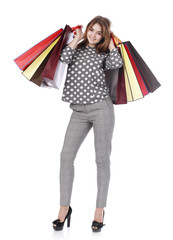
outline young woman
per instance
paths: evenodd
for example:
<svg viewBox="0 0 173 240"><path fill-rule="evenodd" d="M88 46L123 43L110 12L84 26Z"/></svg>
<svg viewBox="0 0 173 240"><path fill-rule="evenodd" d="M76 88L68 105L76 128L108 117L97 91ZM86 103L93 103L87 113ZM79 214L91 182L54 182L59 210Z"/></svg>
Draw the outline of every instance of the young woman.
<svg viewBox="0 0 173 240"><path fill-rule="evenodd" d="M70 108L73 110L65 136L62 150L60 156L60 208L58 218L57 220L53 221L53 228L56 230L62 230L65 220L68 219L68 226L70 226L70 219L72 211L70 206L73 182L74 178L74 161L80 146L90 130L93 126L97 171L97 183L98 189L96 203L96 208L92 225L92 231L100 231L103 226L104 210L106 206L110 176L110 163L111 143L114 126L114 109L113 104L109 95L109 90L106 84L104 70L120 68L123 64L121 57L111 38L110 24L110 20L101 16L97 16L89 22L84 34L81 29L76 29L76 35L72 42L62 50L60 60L68 65L67 75L63 91L62 100L70 103Z"/></svg>

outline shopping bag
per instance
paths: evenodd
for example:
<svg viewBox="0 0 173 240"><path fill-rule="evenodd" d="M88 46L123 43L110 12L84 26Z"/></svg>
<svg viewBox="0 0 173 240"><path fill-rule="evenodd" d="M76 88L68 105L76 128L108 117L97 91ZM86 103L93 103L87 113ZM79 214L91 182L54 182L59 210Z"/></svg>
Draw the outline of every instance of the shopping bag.
<svg viewBox="0 0 173 240"><path fill-rule="evenodd" d="M149 92L153 93L156 89L160 87L161 85L156 78L148 66L139 54L130 41L124 43L126 49L128 47L133 56L134 61L137 63L137 66L141 74L145 84Z"/></svg>
<svg viewBox="0 0 173 240"><path fill-rule="evenodd" d="M106 79L106 83L109 89L109 94L114 105L115 104L126 104L127 102L127 98L125 84L124 71L122 67L118 69L116 69L106 70L105 73Z"/></svg>
<svg viewBox="0 0 173 240"><path fill-rule="evenodd" d="M124 104L128 102L137 100L142 98L150 92L154 92L159 86L161 86L147 65L137 51L133 46L130 41L123 42L119 39L112 33L112 38L115 46L118 47L119 52L123 60L123 65L120 69L116 69L105 71L106 78L106 82L109 87L110 94L113 104Z"/></svg>
<svg viewBox="0 0 173 240"><path fill-rule="evenodd" d="M25 69L22 74L29 80L31 80L31 79L35 73L36 71L43 62L49 53L53 53L50 51L52 51L54 47L60 39L62 37L58 37L55 41L50 44L38 57Z"/></svg>
<svg viewBox="0 0 173 240"><path fill-rule="evenodd" d="M20 68L24 70L22 73L27 79L41 87L51 87L59 89L61 85L64 74L67 69L67 65L59 60L60 53L64 47L71 42L74 36L76 28L80 28L82 26L78 26L71 28L70 26L66 25L64 29L65 30L61 29L56 32L30 49L20 56L14 60Z"/></svg>
<svg viewBox="0 0 173 240"><path fill-rule="evenodd" d="M48 46L62 34L63 30L62 28L60 29L43 40L25 52L15 59L14 60L15 62L21 70L23 70L27 68L31 63L31 62L35 60L35 58L41 54Z"/></svg>
<svg viewBox="0 0 173 240"><path fill-rule="evenodd" d="M59 59L62 49L72 41L74 36L73 31L67 24L64 30L64 34L62 36L62 40L60 44L60 46L57 44L54 49L43 71L41 75L41 79L49 86L60 89L60 88L65 70L67 70L67 66L66 64L61 62Z"/></svg>
<svg viewBox="0 0 173 240"><path fill-rule="evenodd" d="M43 86L45 87L48 85L44 83L43 85L43 78L41 76L44 70L47 65L48 62L54 51L55 50L57 50L57 54L58 52L58 48L60 48L62 41L64 33L64 30L60 38L56 40L59 40L57 41L55 40L53 48L49 49L47 49L35 60L35 64L33 61L33 63L35 67L32 77L26 76L26 75L25 71L23 73L28 79L39 86ZM30 74L33 68L31 64L26 71L28 70L28 71ZM55 48L56 46L56 49Z"/></svg>

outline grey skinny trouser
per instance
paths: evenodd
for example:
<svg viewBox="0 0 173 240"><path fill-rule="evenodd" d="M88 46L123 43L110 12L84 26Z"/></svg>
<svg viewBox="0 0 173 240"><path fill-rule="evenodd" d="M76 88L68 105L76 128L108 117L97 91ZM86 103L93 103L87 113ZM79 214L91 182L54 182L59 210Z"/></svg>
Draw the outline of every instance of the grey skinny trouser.
<svg viewBox="0 0 173 240"><path fill-rule="evenodd" d="M70 107L73 111L67 128L65 136L62 150L60 156L60 206L69 206L71 201L71 197L74 177L74 161L79 148L90 130L93 126L94 134L94 139L96 159L95 158L97 169L97 194L96 207L101 208L106 207L107 197L110 178L110 165L111 143L113 132L115 119L114 112L114 107L112 102L109 96L102 101L92 104L75 104L71 103Z"/></svg>

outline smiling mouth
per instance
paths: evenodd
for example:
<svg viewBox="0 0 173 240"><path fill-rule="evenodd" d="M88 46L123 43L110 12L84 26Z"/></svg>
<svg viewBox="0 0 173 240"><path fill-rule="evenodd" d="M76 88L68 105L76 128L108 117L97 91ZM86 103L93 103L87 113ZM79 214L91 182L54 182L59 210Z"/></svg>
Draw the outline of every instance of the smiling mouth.
<svg viewBox="0 0 173 240"><path fill-rule="evenodd" d="M95 41L95 39L89 38L93 41Z"/></svg>

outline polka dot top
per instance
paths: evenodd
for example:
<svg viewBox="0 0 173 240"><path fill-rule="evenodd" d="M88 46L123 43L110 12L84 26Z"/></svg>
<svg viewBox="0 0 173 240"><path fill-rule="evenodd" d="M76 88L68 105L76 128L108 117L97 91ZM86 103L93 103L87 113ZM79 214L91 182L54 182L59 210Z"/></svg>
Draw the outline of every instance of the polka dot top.
<svg viewBox="0 0 173 240"><path fill-rule="evenodd" d="M67 74L63 90L62 99L64 101L76 104L91 104L100 101L104 100L104 98L108 97L109 93L109 89L106 84L106 79L105 75L104 70L120 68L123 64L123 62L117 48L115 48L108 53L97 53L95 48L90 46L86 46L82 48L77 49L73 49L67 45L62 51L60 57L61 62L68 64Z"/></svg>

